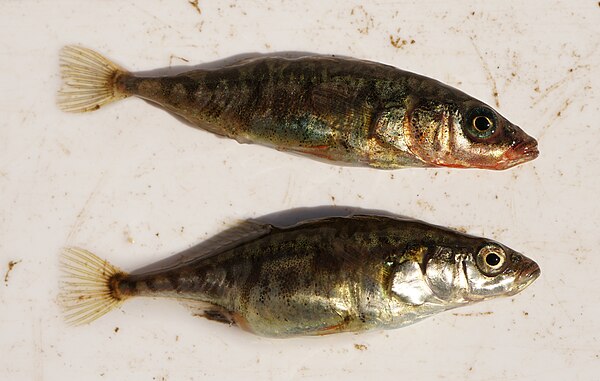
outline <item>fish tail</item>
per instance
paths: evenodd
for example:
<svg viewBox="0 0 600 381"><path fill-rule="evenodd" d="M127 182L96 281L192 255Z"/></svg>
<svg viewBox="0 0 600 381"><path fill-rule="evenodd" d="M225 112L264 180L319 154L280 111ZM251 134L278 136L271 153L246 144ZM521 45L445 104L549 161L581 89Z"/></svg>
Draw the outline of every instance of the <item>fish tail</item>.
<svg viewBox="0 0 600 381"><path fill-rule="evenodd" d="M117 86L117 79L128 72L93 50L77 46L70 45L62 48L60 55L60 68L63 84L58 93L58 107L64 111L75 113L93 111L108 103L130 96Z"/></svg>
<svg viewBox="0 0 600 381"><path fill-rule="evenodd" d="M128 275L91 252L77 248L65 248L62 253L60 263L63 274L59 300L64 313L64 318L68 324L77 325L89 323L97 319L120 305L128 297L119 293L118 287L120 280Z"/></svg>

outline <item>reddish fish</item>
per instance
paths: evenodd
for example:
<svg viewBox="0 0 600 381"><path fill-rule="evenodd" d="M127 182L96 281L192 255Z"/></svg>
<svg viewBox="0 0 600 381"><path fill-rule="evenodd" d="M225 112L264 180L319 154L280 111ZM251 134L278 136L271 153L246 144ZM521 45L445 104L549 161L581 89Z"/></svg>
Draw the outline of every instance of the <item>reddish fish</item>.
<svg viewBox="0 0 600 381"><path fill-rule="evenodd" d="M454 88L429 78L375 62L325 56L312 56L299 58L263 57L242 61L222 68L209 70L195 69L177 75L153 77L127 72L94 51L80 47L68 46L62 50L60 58L64 87L59 93L59 107L68 112L93 111L110 102L130 96L146 99L179 116L201 129L245 143L255 143L343 165L393 169L408 167L445 167L506 169L538 157L537 142L489 106Z"/></svg>

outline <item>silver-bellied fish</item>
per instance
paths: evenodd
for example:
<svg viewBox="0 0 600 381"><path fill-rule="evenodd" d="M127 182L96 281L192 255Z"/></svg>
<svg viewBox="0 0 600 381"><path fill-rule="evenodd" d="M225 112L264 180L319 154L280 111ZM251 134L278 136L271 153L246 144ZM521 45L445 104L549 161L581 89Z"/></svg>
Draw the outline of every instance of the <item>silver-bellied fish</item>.
<svg viewBox="0 0 600 381"><path fill-rule="evenodd" d="M130 298L139 296L175 298L190 306L196 315L236 325L257 335L273 337L286 337L397 328L411 324L443 311L497 297L514 295L527 287L540 275L540 269L534 261L495 241L471 236L415 220L378 216L357 215L349 217L332 217L306 221L290 227L282 228L254 222L248 222L216 236L209 244L190 249L168 264L159 264L127 274L88 251L72 248L66 249L62 258L65 279L60 300L65 308L67 321L78 324L93 321Z"/></svg>
<svg viewBox="0 0 600 381"><path fill-rule="evenodd" d="M342 165L367 166L382 169L393 169L407 167L448 167L506 169L538 157L537 141L486 104L454 88L429 78L375 62L327 56L312 56L296 58L266 57L245 60L217 69L195 69L172 76L150 76L128 72L92 50L68 45L61 51L60 62L64 86L59 93L58 104L64 110L70 112L93 111L110 102L130 96L135 96L149 101L183 118L198 128L245 143L255 143Z"/></svg>

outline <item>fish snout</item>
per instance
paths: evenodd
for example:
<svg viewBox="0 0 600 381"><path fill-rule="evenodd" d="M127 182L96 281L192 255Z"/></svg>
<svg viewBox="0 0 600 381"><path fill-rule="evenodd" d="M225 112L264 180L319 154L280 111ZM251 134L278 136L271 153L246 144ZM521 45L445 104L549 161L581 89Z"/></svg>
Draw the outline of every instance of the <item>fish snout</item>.
<svg viewBox="0 0 600 381"><path fill-rule="evenodd" d="M519 160L520 162L532 160L538 157L539 153L538 146L538 142L533 138L529 137L529 139L523 141L510 148L505 155L506 159L511 161L515 161Z"/></svg>
<svg viewBox="0 0 600 381"><path fill-rule="evenodd" d="M508 148L494 169L507 169L532 160L539 156L538 143L534 138L522 133L523 138L515 141L515 144Z"/></svg>
<svg viewBox="0 0 600 381"><path fill-rule="evenodd" d="M541 270L538 264L532 260L528 259L525 259L526 263L523 263L522 270L518 274L516 278L516 286L512 294L513 295L523 290L536 280L541 274Z"/></svg>

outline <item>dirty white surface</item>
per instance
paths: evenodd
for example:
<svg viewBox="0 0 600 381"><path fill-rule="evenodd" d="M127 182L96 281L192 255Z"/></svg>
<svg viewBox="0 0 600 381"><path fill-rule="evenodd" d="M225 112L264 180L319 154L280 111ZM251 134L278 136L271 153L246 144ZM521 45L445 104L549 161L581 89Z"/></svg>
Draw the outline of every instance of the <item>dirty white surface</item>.
<svg viewBox="0 0 600 381"><path fill-rule="evenodd" d="M600 7L597 1L427 1L200 1L198 10L186 0L133 2L3 1L0 6L0 272L4 275L10 261L19 261L0 285L0 380L67 380L310 379L510 380L597 380L600 369L600 255L600 201L599 61ZM410 327L393 331L284 340L262 339L227 326L196 318L174 301L135 299L90 325L76 328L64 326L57 305L57 254L63 245L77 245L90 249L125 269L132 269L166 257L199 242L237 220L295 207L342 205L385 210L497 239L539 261L543 276L520 295L445 313ZM146 70L174 65L199 64L249 52L303 51L347 55L384 62L440 79L493 105L539 140L541 155L536 161L505 172L418 169L393 172L336 167L255 146L243 146L185 126L168 114L137 99L128 99L93 113L78 115L61 113L54 104L59 82L57 56L60 47L75 42L98 50L132 70Z"/></svg>

